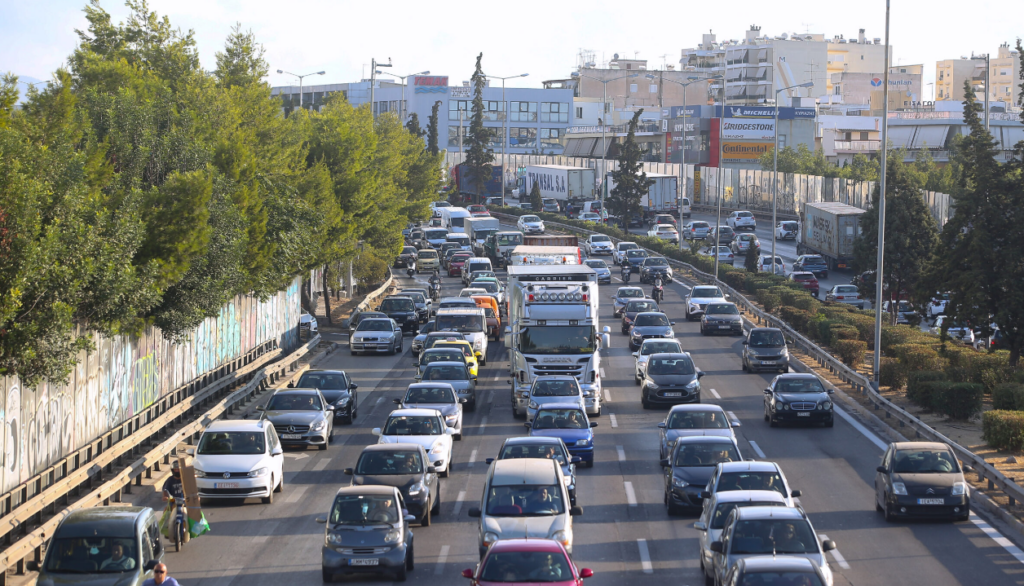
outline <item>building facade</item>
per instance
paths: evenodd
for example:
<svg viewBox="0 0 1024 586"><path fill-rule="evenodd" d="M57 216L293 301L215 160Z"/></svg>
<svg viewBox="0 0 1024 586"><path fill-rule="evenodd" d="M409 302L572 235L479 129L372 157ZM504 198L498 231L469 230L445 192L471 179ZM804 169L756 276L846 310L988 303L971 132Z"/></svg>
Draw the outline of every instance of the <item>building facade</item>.
<svg viewBox="0 0 1024 586"><path fill-rule="evenodd" d="M984 100L985 84L985 58L984 55L936 61L935 101L962 101L964 97L964 83L969 80L979 100ZM1016 50L1012 50L1007 42L999 46L997 54L989 60L989 72L990 84L989 97L990 101L1000 101L1015 104L1020 104L1020 55Z"/></svg>

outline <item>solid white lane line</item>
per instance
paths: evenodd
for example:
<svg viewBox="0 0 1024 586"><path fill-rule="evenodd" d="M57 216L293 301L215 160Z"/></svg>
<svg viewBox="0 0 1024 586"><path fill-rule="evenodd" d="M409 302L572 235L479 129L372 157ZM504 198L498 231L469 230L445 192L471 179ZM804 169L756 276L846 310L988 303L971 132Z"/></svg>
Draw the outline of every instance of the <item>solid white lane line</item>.
<svg viewBox="0 0 1024 586"><path fill-rule="evenodd" d="M325 469L329 464L330 460L325 458L318 462L312 469L314 471L321 471Z"/></svg>
<svg viewBox="0 0 1024 586"><path fill-rule="evenodd" d="M622 462L626 460L625 454L623 446L617 444L616 448L619 462Z"/></svg>
<svg viewBox="0 0 1024 586"><path fill-rule="evenodd" d="M442 545L438 558L437 564L434 570L434 575L441 575L444 571L444 566L446 562L450 549L450 545Z"/></svg>
<svg viewBox="0 0 1024 586"><path fill-rule="evenodd" d="M632 483L629 481L624 481L624 487L628 504L630 506L637 506L637 501L634 489Z"/></svg>
<svg viewBox="0 0 1024 586"><path fill-rule="evenodd" d="M970 518L972 523L976 526L989 537L1003 548L1020 562L1024 563L1024 552L1008 539L1002 536L999 532L973 513L971 513Z"/></svg>
<svg viewBox="0 0 1024 586"><path fill-rule="evenodd" d="M841 554L838 549L835 549L830 552L836 561L837 564L843 569L849 570L851 568L849 564ZM819 537L821 541L825 541L830 538L825 534L819 533Z"/></svg>
<svg viewBox="0 0 1024 586"><path fill-rule="evenodd" d="M749 440L748 442L757 455L762 459L766 458L764 453L755 441Z"/></svg>
<svg viewBox="0 0 1024 586"><path fill-rule="evenodd" d="M737 427L741 425L740 421L733 411L727 411L727 415L729 416L732 426Z"/></svg>
<svg viewBox="0 0 1024 586"><path fill-rule="evenodd" d="M637 540L643 573L648 574L653 574L653 567L651 561L649 550L647 544L646 539L641 538Z"/></svg>
<svg viewBox="0 0 1024 586"><path fill-rule="evenodd" d="M887 443L883 441L876 435L870 431L842 409L833 404L833 410L834 414L838 415L846 421L863 435L881 450L885 451L888 447Z"/></svg>
<svg viewBox="0 0 1024 586"><path fill-rule="evenodd" d="M713 388L711 388L710 391L715 398L720 400L721 398L720 394Z"/></svg>
<svg viewBox="0 0 1024 586"><path fill-rule="evenodd" d="M292 489L290 494L285 498L285 502L292 503L299 501L302 497L308 488L308 486L302 486L296 489Z"/></svg>
<svg viewBox="0 0 1024 586"><path fill-rule="evenodd" d="M480 421L479 428L480 433L483 433L487 425L487 416L483 416Z"/></svg>
<svg viewBox="0 0 1024 586"><path fill-rule="evenodd" d="M615 414L609 414L609 418L611 423L611 427L613 428L617 428L618 426L617 420Z"/></svg>
<svg viewBox="0 0 1024 586"><path fill-rule="evenodd" d="M463 505L463 501L466 495L466 491L463 490L458 493L456 500L455 506L453 510L453 514L457 517L461 511Z"/></svg>
<svg viewBox="0 0 1024 586"><path fill-rule="evenodd" d="M469 458L468 465L469 467L473 467L475 464L477 457L478 453L478 449L473 449L471 453Z"/></svg>

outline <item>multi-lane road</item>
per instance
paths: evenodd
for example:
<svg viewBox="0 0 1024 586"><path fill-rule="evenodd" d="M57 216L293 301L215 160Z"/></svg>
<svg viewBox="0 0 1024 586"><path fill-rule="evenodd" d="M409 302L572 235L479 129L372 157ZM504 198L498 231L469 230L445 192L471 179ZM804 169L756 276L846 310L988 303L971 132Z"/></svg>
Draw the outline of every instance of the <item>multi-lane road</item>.
<svg viewBox="0 0 1024 586"><path fill-rule="evenodd" d="M802 490L802 503L818 531L838 543L838 554L830 558L839 585L1024 584L1024 554L999 544L1000 535L979 517L965 523L886 524L873 506L873 477L884 443L844 414L833 428L769 428L762 418L762 390L773 375L744 374L740 369L738 337L701 337L696 323L685 322L681 300L686 285L671 283L662 308L675 320L677 337L707 375L702 379L703 401L719 403L742 423L737 431L744 456L780 462L793 488ZM286 490L269 506L254 501L207 505L204 510L213 530L166 557L172 575L187 585L320 584L320 555L324 527L313 520L326 512L338 487L349 484L343 468L353 466L362 447L375 441L369 430L381 424L413 377L412 355L352 357L344 347L322 361L317 367L345 369L360 386L359 417L353 426L338 426L335 443L326 451L287 451L286 456ZM668 517L663 502L663 474L658 464L657 425L666 411L642 410L632 376L633 359L606 302L601 308L602 325L612 325L611 346L602 351L605 412L597 421L595 467L578 471L579 501L586 511L576 521L574 560L596 572L589 584L636 584L647 579L694 585L702 582L696 554L697 536L692 517ZM477 563L477 521L466 514L479 500L487 467L483 460L494 455L503 438L524 434L523 423L511 416L505 347L493 343L479 377L479 407L466 415L464 440L455 444L452 477L442 480L442 511L428 528L415 527L415 568L409 579L423 585L461 584L460 571ZM153 492L133 497L139 502L159 507ZM459 282L445 278L445 294L458 294ZM602 287L602 302L614 291L616 284Z"/></svg>

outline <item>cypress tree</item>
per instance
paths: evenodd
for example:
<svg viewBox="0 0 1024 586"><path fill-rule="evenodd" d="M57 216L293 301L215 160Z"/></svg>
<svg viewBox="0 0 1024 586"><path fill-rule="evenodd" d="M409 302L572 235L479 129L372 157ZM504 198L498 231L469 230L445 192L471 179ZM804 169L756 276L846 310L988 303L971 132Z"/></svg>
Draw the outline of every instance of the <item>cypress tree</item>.
<svg viewBox="0 0 1024 586"><path fill-rule="evenodd" d="M469 130L466 138L467 150L465 159L468 181L477 194L483 194L486 182L491 178L492 170L493 153L488 147L490 134L488 129L483 126L483 111L484 107L482 93L486 83L486 77L482 70L482 52L477 56L476 65L471 81L474 91L472 104Z"/></svg>
<svg viewBox="0 0 1024 586"><path fill-rule="evenodd" d="M619 168L611 173L615 186L611 191L606 203L610 212L620 217L625 226L631 214L641 214L641 200L655 182L648 178L643 168L641 159L643 152L635 140L635 134L639 118L644 109L635 112L629 124L627 136L620 149L618 158Z"/></svg>
<svg viewBox="0 0 1024 586"><path fill-rule="evenodd" d="M438 140L438 112L442 101L436 101L432 108L431 114L428 118L427 141L427 147L431 156L435 156L439 153Z"/></svg>

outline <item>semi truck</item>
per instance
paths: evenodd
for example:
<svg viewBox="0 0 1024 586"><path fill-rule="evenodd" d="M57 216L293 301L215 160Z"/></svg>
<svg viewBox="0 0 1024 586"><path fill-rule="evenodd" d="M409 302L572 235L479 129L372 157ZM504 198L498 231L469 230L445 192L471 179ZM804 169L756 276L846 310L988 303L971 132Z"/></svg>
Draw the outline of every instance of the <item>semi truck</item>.
<svg viewBox="0 0 1024 586"><path fill-rule="evenodd" d="M579 246L578 236L569 234L546 234L540 235L536 234L530 235L524 234L522 244L528 246L571 246L575 247Z"/></svg>
<svg viewBox="0 0 1024 586"><path fill-rule="evenodd" d="M561 203L564 208L565 202L573 202L593 200L596 196L595 183L595 170L590 168L556 165L525 166L525 173L517 181L518 194L520 199L528 198L534 183L538 183L542 199L552 199Z"/></svg>
<svg viewBox="0 0 1024 586"><path fill-rule="evenodd" d="M486 256L485 245L487 236L499 230L499 221L496 217L467 217L464 222L466 234L469 236L472 248L475 254L480 257Z"/></svg>
<svg viewBox="0 0 1024 586"><path fill-rule="evenodd" d="M502 169L500 165L491 167L491 176L488 180L484 182L483 191L479 191L467 172L467 167L465 163L460 163L454 169L453 174L456 184L457 192L466 197L470 197L474 201L482 202L486 197L500 197L502 194Z"/></svg>
<svg viewBox="0 0 1024 586"><path fill-rule="evenodd" d="M530 246L522 245L514 248L508 258L509 265L576 265L583 264L579 246Z"/></svg>
<svg viewBox="0 0 1024 586"><path fill-rule="evenodd" d="M838 202L814 202L805 204L801 216L800 239L797 244L797 255L818 254L828 263L830 269L839 268L850 268L854 255L854 242L861 233L860 219L865 210Z"/></svg>
<svg viewBox="0 0 1024 586"><path fill-rule="evenodd" d="M646 219L656 214L667 213L678 216L679 203L678 192L678 176L652 173L647 173L647 178L655 180L647 192L641 199L641 205ZM607 191L605 195L606 199L610 195L615 186L613 176L610 172L605 183Z"/></svg>
<svg viewBox="0 0 1024 586"><path fill-rule="evenodd" d="M511 253L513 249L523 243L523 234L518 231L500 231L488 235L484 243L485 256L490 259L496 268L504 268L508 263L508 257Z"/></svg>
<svg viewBox="0 0 1024 586"><path fill-rule="evenodd" d="M596 416L601 414L600 348L609 346L609 327L599 334L599 298L596 272L586 265L564 266L546 266L527 265L508 267L508 305L509 325L506 329L506 340L510 348L510 369L513 411L517 415L524 415L530 399L529 390L535 377L549 375L568 375L576 378L584 392L587 412Z"/></svg>

